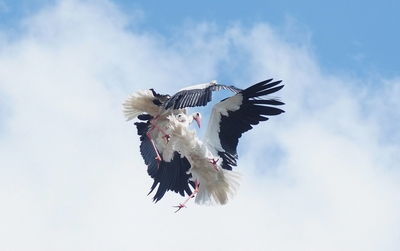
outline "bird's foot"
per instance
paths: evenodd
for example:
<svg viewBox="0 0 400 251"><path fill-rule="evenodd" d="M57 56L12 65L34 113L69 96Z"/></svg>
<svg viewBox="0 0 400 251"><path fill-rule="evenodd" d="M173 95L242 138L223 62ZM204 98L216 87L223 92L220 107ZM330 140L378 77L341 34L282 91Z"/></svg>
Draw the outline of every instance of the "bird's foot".
<svg viewBox="0 0 400 251"><path fill-rule="evenodd" d="M214 159L216 158L210 158L209 160L210 162L213 166L216 171L219 171L218 166L219 165L217 165L220 158Z"/></svg>
<svg viewBox="0 0 400 251"><path fill-rule="evenodd" d="M174 212L176 213L182 209L182 208L186 208L186 205L181 203L178 205L173 207L179 208Z"/></svg>
<svg viewBox="0 0 400 251"><path fill-rule="evenodd" d="M220 158L214 159L216 158L210 158L209 160L211 164L216 165L218 163L219 159Z"/></svg>
<svg viewBox="0 0 400 251"><path fill-rule="evenodd" d="M199 183L196 179L195 184L195 188L191 195L182 203L181 203L178 205L173 207L179 208L174 212L176 213L182 209L182 208L186 208L186 204L190 199L194 198L197 193L198 193L199 189Z"/></svg>

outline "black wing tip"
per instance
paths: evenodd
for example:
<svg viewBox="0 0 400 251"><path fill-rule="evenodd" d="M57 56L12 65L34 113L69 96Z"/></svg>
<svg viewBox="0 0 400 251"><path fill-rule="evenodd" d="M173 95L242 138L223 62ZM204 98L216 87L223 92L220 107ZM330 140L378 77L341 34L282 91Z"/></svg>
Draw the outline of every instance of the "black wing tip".
<svg viewBox="0 0 400 251"><path fill-rule="evenodd" d="M234 166L235 168L237 165L237 161L238 157L237 153L231 153L224 151L218 151L218 155L222 158L222 162L221 167L226 170L232 170Z"/></svg>
<svg viewBox="0 0 400 251"><path fill-rule="evenodd" d="M273 79L269 79L255 84L245 89L242 93L246 98L255 98L268 95L277 92L282 89L285 85L280 85L282 82L282 80L279 80L272 82Z"/></svg>
<svg viewBox="0 0 400 251"><path fill-rule="evenodd" d="M242 135L244 133L252 129L256 125L263 121L267 121L269 116L274 116L286 112L283 110L275 106L285 105L277 98L263 99L263 96L276 92L283 88L282 80L273 81L273 79L267 79L251 86L242 91L241 94L243 97L239 109L232 111L228 111L228 115L221 116L219 136L220 142L223 150L231 155L235 155L237 152L237 146ZM228 162L230 158L223 154L219 153L220 157L222 154L224 169L230 169L231 171L232 165Z"/></svg>

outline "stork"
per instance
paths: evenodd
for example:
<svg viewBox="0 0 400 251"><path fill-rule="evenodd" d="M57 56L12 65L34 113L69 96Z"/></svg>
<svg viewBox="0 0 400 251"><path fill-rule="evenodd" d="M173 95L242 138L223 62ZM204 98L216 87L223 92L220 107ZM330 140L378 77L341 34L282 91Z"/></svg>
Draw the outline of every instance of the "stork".
<svg viewBox="0 0 400 251"><path fill-rule="evenodd" d="M141 121L135 123L141 141L140 151L145 163L148 167L148 174L154 179L149 194L159 185L153 198L155 202L159 201L167 191L171 190L188 197L185 201L177 206L177 211L183 208L190 199L195 197L195 202L201 204L225 204L234 195L239 183L239 174L231 169L237 165L237 145L242 134L250 129L261 121L267 121L269 117L285 112L276 106L285 104L276 98L267 96L280 90L283 86L280 81L269 79L253 85L243 90L233 86L219 84L215 81L204 84L183 88L172 96L159 94L152 89L136 92L124 104L124 111L128 121L137 117ZM199 139L194 131L189 126L194 120L201 127L201 114L196 112L189 115L186 108L207 105L211 100L213 91L223 90L221 89L233 91L234 95L219 102L212 109L205 135L203 140Z"/></svg>

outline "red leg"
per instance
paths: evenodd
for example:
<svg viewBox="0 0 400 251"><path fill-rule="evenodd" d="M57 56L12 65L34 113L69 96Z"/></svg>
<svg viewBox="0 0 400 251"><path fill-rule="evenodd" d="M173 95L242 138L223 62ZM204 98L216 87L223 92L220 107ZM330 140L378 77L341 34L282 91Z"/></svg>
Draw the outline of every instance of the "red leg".
<svg viewBox="0 0 400 251"><path fill-rule="evenodd" d="M148 138L149 138L156 153L156 159L159 165L162 159L158 151L154 141L151 135L151 132L155 129L159 130L160 132L164 134L163 138L167 141L165 142L168 143L170 139L170 135L168 134L156 124L156 122L158 119L158 117L155 117L154 119L150 121L151 126L150 130L146 134Z"/></svg>
<svg viewBox="0 0 400 251"><path fill-rule="evenodd" d="M155 128L161 132L161 133L165 135L163 137L166 141L166 143L168 143L170 139L170 135L167 133L161 128L156 124L156 122L158 118L157 117L150 121L151 124L153 129L155 129Z"/></svg>
<svg viewBox="0 0 400 251"><path fill-rule="evenodd" d="M151 128L147 133L146 136L147 134L147 136L150 140L154 149L156 154L156 158L155 159L157 160L158 164L161 162L161 158L159 154L153 139L152 139L151 135L151 131L155 130L153 129L155 128Z"/></svg>
<svg viewBox="0 0 400 251"><path fill-rule="evenodd" d="M195 189L191 195L182 203L181 203L177 206L173 206L178 208L175 212L175 213L182 209L186 207L186 203L191 199L194 198L197 193L198 193L199 185L198 181L196 179L195 184Z"/></svg>

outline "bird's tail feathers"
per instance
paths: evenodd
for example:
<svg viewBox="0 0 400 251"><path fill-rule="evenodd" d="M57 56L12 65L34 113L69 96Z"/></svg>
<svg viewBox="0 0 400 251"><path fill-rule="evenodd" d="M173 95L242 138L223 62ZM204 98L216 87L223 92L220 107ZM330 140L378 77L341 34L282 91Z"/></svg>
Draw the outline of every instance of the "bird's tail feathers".
<svg viewBox="0 0 400 251"><path fill-rule="evenodd" d="M218 204L223 205L227 203L229 199L230 199L235 195L237 190L239 186L240 174L236 172L224 169L220 169L217 171L213 169L215 171L213 180L208 177L206 178L202 175L195 175L196 171L192 171L193 176L197 178L200 184L199 190L196 196L195 202L198 204Z"/></svg>

